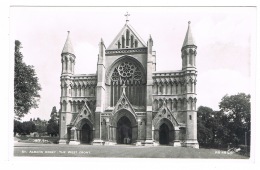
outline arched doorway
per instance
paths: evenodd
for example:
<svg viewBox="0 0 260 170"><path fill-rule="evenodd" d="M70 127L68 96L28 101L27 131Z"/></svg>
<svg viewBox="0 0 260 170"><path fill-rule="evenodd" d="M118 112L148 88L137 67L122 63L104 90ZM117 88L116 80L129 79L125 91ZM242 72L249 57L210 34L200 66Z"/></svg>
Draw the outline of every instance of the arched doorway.
<svg viewBox="0 0 260 170"><path fill-rule="evenodd" d="M132 143L132 129L130 120L125 116L121 117L118 121L117 126L117 144L128 144Z"/></svg>
<svg viewBox="0 0 260 170"><path fill-rule="evenodd" d="M86 122L82 127L81 134L81 143L85 144L89 144L92 140L92 131L90 127Z"/></svg>
<svg viewBox="0 0 260 170"><path fill-rule="evenodd" d="M164 123L160 126L159 133L159 143L164 145L168 145L169 143L169 127Z"/></svg>

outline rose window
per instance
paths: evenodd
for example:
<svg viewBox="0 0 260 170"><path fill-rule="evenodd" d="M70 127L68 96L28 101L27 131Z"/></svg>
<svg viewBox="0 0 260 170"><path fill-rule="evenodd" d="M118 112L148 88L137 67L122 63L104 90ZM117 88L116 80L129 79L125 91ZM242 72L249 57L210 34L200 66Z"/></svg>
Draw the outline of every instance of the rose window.
<svg viewBox="0 0 260 170"><path fill-rule="evenodd" d="M134 72L134 71L136 68L133 63L127 62L123 62L125 63L121 63L118 67L118 74L119 72L120 76L125 77L131 77Z"/></svg>
<svg viewBox="0 0 260 170"><path fill-rule="evenodd" d="M141 80L142 76L142 74L139 68L135 66L135 64L131 62L124 62L120 64L115 68L115 69L113 73L111 79L112 77L112 81L125 80L137 80L137 81Z"/></svg>

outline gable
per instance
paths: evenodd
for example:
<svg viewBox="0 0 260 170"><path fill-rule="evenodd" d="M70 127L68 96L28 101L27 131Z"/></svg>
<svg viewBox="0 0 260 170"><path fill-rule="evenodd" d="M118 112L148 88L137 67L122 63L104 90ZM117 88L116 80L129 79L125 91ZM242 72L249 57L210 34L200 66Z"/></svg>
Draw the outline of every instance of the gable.
<svg viewBox="0 0 260 170"><path fill-rule="evenodd" d="M142 39L137 33L129 24L125 24L124 26L112 42L107 49L108 50L116 49L133 48L141 48L146 47L145 43Z"/></svg>
<svg viewBox="0 0 260 170"><path fill-rule="evenodd" d="M153 124L155 125L161 120L165 118L169 120L174 126L178 126L179 124L171 112L167 106L165 101L164 101L162 106L160 107L162 108L159 108L158 112L155 116L153 120Z"/></svg>
<svg viewBox="0 0 260 170"><path fill-rule="evenodd" d="M113 115L118 111L123 109L127 110L131 113L132 113L135 118L137 117L137 116L131 104L126 96L124 90L120 98L115 106L114 111L113 109L112 115Z"/></svg>
<svg viewBox="0 0 260 170"><path fill-rule="evenodd" d="M88 106L86 102L85 104L82 108L80 112L78 114L76 118L72 121L72 125L75 126L83 119L88 119L93 125L94 121L94 116L92 112Z"/></svg>

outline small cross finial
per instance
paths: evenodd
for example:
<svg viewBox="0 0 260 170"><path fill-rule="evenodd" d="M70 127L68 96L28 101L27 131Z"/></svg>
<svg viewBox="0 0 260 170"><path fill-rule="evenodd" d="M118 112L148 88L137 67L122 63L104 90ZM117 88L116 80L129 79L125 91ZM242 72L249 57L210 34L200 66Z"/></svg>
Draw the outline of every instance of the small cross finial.
<svg viewBox="0 0 260 170"><path fill-rule="evenodd" d="M130 21L129 20L128 17L131 15L127 12L125 15L126 17L126 22Z"/></svg>

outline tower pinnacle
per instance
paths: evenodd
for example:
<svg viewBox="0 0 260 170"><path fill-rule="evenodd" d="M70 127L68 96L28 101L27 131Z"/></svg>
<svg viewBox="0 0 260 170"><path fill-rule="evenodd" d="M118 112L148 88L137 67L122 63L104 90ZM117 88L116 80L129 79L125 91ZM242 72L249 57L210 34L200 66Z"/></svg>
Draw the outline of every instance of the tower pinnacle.
<svg viewBox="0 0 260 170"><path fill-rule="evenodd" d="M68 32L67 38L62 51L62 55L63 53L67 53L74 54L74 52L72 44L70 38L70 31L66 31Z"/></svg>
<svg viewBox="0 0 260 170"><path fill-rule="evenodd" d="M182 48L183 47L191 45L195 45L195 41L192 35L191 29L190 24L191 26L191 22L189 20L188 23L188 27L185 38L183 44Z"/></svg>

